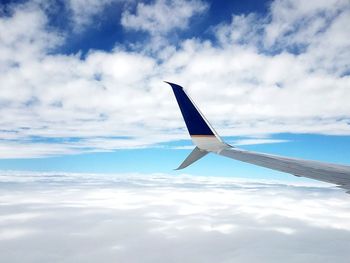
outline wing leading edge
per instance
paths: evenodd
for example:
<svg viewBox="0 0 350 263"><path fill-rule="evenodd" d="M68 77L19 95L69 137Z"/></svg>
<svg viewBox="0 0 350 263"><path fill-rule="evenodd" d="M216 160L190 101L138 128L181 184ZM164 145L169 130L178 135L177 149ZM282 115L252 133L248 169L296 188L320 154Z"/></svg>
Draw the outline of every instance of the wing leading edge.
<svg viewBox="0 0 350 263"><path fill-rule="evenodd" d="M229 145L223 142L207 120L181 86L167 82L172 88L192 140L196 147L181 165L176 169L183 169L206 155L207 153L212 152L230 158L248 163L299 176L334 184L350 193L350 166L307 160L286 157L262 153L243 150Z"/></svg>

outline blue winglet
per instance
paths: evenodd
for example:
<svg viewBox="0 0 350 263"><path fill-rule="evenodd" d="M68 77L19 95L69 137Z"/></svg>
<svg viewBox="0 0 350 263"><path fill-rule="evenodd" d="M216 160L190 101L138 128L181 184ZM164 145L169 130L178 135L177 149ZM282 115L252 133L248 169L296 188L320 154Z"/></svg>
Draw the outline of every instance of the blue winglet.
<svg viewBox="0 0 350 263"><path fill-rule="evenodd" d="M172 87L175 96L179 106L190 135L214 135L214 133L200 112L185 92L182 87L176 84L164 81Z"/></svg>

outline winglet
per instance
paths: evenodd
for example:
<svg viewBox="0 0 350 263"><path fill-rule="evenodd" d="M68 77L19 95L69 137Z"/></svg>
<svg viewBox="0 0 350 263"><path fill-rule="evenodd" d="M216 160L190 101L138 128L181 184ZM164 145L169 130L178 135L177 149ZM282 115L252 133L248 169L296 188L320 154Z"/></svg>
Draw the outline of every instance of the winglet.
<svg viewBox="0 0 350 263"><path fill-rule="evenodd" d="M179 106L190 135L215 135L215 133L193 102L191 100L182 87L176 84L164 81L171 86Z"/></svg>
<svg viewBox="0 0 350 263"><path fill-rule="evenodd" d="M182 87L176 84L164 81L171 86L177 101L189 133L194 144L201 150L209 152L220 152L221 150L230 147L225 143L224 143L198 108L188 95L186 93Z"/></svg>
<svg viewBox="0 0 350 263"><path fill-rule="evenodd" d="M202 150L201 150L197 147L194 148L194 149L189 155L177 169L174 170L179 170L185 168L193 163L198 160L205 156L209 152Z"/></svg>

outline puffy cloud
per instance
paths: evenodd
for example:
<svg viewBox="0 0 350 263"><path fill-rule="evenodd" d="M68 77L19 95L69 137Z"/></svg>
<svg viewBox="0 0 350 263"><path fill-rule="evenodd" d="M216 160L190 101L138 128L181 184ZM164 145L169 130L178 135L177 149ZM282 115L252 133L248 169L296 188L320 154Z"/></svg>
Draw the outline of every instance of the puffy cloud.
<svg viewBox="0 0 350 263"><path fill-rule="evenodd" d="M309 262L315 259L319 262L347 262L349 253L350 229L349 196L324 184L251 181L237 179L196 177L185 175L175 177L163 174L152 174L146 175L134 174L105 175L101 174L37 173L2 172L0 178L1 189L0 196L0 252L3 261L10 262L60 261L65 262L87 261L92 262L110 261L135 262L159 262L171 260L185 262Z"/></svg>
<svg viewBox="0 0 350 263"><path fill-rule="evenodd" d="M49 28L47 24L48 20L43 10L37 4L30 3L7 7L9 15L3 15L0 19L0 69L2 73L7 70L21 67L21 62L41 58L44 56L63 41L63 37L59 34L53 28Z"/></svg>
<svg viewBox="0 0 350 263"><path fill-rule="evenodd" d="M182 0L178 1L170 0L157 0L150 4L138 3L134 14L127 10L123 12L121 22L124 27L128 29L145 31L155 35L166 33L175 29L183 29L188 27L190 19L194 16L202 13L207 10L208 6L205 2L198 0Z"/></svg>
<svg viewBox="0 0 350 263"><path fill-rule="evenodd" d="M295 1L287 0L277 0L272 2L270 7L271 13L271 18L265 29L266 35L266 42L268 45L272 45L276 43L289 45L294 44L303 44L312 42L318 34L322 35L323 31L332 23L332 20L336 18L339 13L347 12L349 8L347 0L333 0L329 1L319 0L312 3L305 3L300 0Z"/></svg>
<svg viewBox="0 0 350 263"><path fill-rule="evenodd" d="M350 106L349 48L350 42L343 29L350 23L349 8L344 7L343 2L339 0L330 6L321 3L308 4L308 9L299 6L302 2L293 2L293 12L311 20L327 18L322 29L314 30L314 23L305 23L304 28L294 25L300 20L290 18L292 30L269 33L279 23L287 23L290 15L283 7L287 6L286 1L273 2L271 9L271 20L253 15L233 16L231 23L216 25L216 37L218 44L202 39L186 39L177 43L177 47L170 45L166 48L162 47L149 54L147 46L133 50L118 42L112 51L90 51L83 57L78 54L69 55L59 54L55 49L64 39L57 31L49 27L45 10L38 5L16 5L11 14L0 18L0 67L1 81L0 104L1 114L0 147L3 151L0 157L34 157L57 154L93 151L105 151L121 148L147 147L158 143L188 138L183 123L170 89L162 80L176 82L184 86L221 135L257 136L282 132L295 132L333 134L350 134L349 118ZM185 27L191 16L199 13L187 5L207 6L200 1L179 2L187 10L179 13L186 14L181 23L171 22L173 29ZM148 19L156 8L169 8L164 1L158 1L153 4L139 4L137 10L148 10L129 15L134 18L144 17ZM307 39L307 47L294 52L289 47L294 43L299 43L301 39ZM170 30L170 25L159 26L160 34ZM146 30L155 30L153 19ZM265 48L269 45L275 46L270 52ZM28 149L20 153L17 149Z"/></svg>
<svg viewBox="0 0 350 263"><path fill-rule="evenodd" d="M91 25L92 23L96 24L96 22L101 20L98 15L102 13L105 9L113 3L120 2L120 0L65 0L66 4L68 8L72 15L72 26L75 31L81 31L86 30L87 26Z"/></svg>
<svg viewBox="0 0 350 263"><path fill-rule="evenodd" d="M274 47L278 49L285 48L300 49L302 53L304 49L307 51L301 58L308 63L313 71L318 71L323 70L328 73L330 72L334 74L342 75L349 72L349 64L346 60L350 57L349 50L350 44L344 31L344 26L349 22L350 16L350 7L348 1L344 0L320 1L305 4L301 1L280 0L272 3L271 8L271 20L265 27L266 38L264 39L265 43L269 48Z"/></svg>

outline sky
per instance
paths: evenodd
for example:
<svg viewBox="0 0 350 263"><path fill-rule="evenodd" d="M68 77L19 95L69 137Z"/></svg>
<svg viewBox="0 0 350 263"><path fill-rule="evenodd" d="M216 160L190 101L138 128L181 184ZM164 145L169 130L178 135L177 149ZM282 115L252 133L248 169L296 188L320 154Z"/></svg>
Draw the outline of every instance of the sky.
<svg viewBox="0 0 350 263"><path fill-rule="evenodd" d="M348 0L248 0L244 1L174 0L134 1L130 0L0 0L0 259L5 262L231 262L239 263L270 262L304 263L315 262L347 262L350 255L350 195L332 185L297 177L210 154L184 170L174 171L194 147L190 139L172 91L164 80L182 85L218 133L229 144L249 150L300 158L350 165L350 5Z"/></svg>
<svg viewBox="0 0 350 263"><path fill-rule="evenodd" d="M22 0L1 2L0 23L0 71L1 81L0 104L0 170L8 170L118 173L119 172L162 172L176 174L172 170L178 166L193 147L171 90L162 80L167 80L183 86L222 137L230 143L247 149L336 163L350 164L349 140L350 126L350 40L348 30L350 22L350 6L347 0L317 1L310 2L282 0L276 1L170 1L67 0L63 1ZM190 174L211 175L215 172L223 176L236 176L247 170L247 176L274 177L289 180L284 174L231 162L210 155L187 170Z"/></svg>

